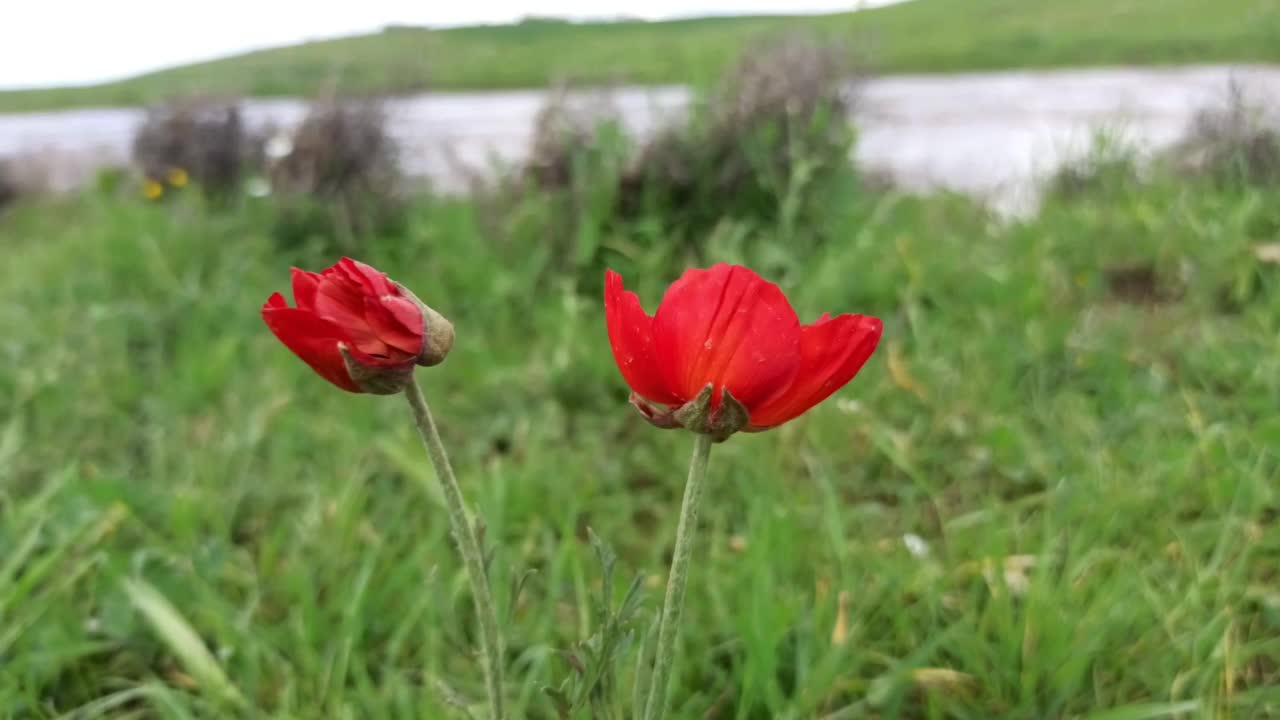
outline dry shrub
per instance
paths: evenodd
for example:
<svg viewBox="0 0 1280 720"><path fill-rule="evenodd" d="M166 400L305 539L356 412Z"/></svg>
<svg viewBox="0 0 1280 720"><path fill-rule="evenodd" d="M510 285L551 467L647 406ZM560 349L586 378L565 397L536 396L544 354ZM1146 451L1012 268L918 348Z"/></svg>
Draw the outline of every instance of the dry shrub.
<svg viewBox="0 0 1280 720"><path fill-rule="evenodd" d="M317 238L336 249L353 252L358 237L393 230L403 214L402 184L397 145L388 128L388 115L379 100L327 97L316 102L301 123L280 142L269 143L268 175L271 188L285 206L276 236L286 246Z"/></svg>
<svg viewBox="0 0 1280 720"><path fill-rule="evenodd" d="M135 166L146 178L162 184L184 175L209 193L228 193L237 189L250 168L255 154L255 140L245 129L238 101L202 96L193 96L171 100L148 109L145 120L135 136L132 151Z"/></svg>
<svg viewBox="0 0 1280 720"><path fill-rule="evenodd" d="M808 137L815 131L822 131L816 139L828 142L844 142L846 132L825 122L831 112L837 112L840 119L845 119L852 108L851 78L855 77L852 53L846 45L797 34L747 53L722 81L722 85L712 98L711 113L714 128L727 135L740 137L762 129L775 127L786 131L787 137Z"/></svg>
<svg viewBox="0 0 1280 720"><path fill-rule="evenodd" d="M583 152L600 145L605 127L621 127L621 115L608 91L573 94L567 85L562 83L553 88L547 100L535 118L528 158L523 169L523 180L542 190L568 188L574 183L575 171Z"/></svg>
<svg viewBox="0 0 1280 720"><path fill-rule="evenodd" d="M651 257L681 262L698 257L722 220L739 227L772 223L782 217L812 237L831 224L818 220L837 177L852 176L853 129L849 121L855 64L846 46L798 34L766 43L746 54L703 99L678 121L670 124L638 146L624 132L619 111L609 93L569 93L563 86L553 90L537 119L527 161L518 171L477 193L489 234L506 241L535 242L546 250L545 268L556 273L577 271L586 288L598 280L607 244L652 250Z"/></svg>
<svg viewBox="0 0 1280 720"><path fill-rule="evenodd" d="M582 289L593 292L610 253L624 247L633 262L677 265L700 259L722 222L733 237L754 237L751 228L785 221L790 239L808 244L833 225L818 216L835 205L827 201L843 178L855 178L851 157L854 135L850 120L855 63L847 47L808 36L792 36L764 44L746 56L689 112L640 144L627 135L611 92L570 92L563 86L553 89L537 117L526 163L492 183L471 183L481 225L497 242L538 248L530 260L532 272L540 277L576 276Z"/></svg>
<svg viewBox="0 0 1280 720"><path fill-rule="evenodd" d="M24 200L44 195L50 195L61 189L58 176L59 164L67 159L51 149L22 151L7 157L0 158L0 210Z"/></svg>
<svg viewBox="0 0 1280 720"><path fill-rule="evenodd" d="M394 193L399 185L397 145L387 130L387 116L383 105L377 100L330 99L318 101L294 131L287 151L276 159L270 170L271 185L275 191L292 195L306 195L329 201L345 201L369 195L385 196Z"/></svg>
<svg viewBox="0 0 1280 720"><path fill-rule="evenodd" d="M1141 180L1138 149L1118 134L1103 130L1095 133L1088 151L1080 156L1069 159L1046 178L1044 189L1046 196L1067 201L1116 191L1124 186L1136 184Z"/></svg>
<svg viewBox="0 0 1280 720"><path fill-rule="evenodd" d="M1176 162L1185 171L1223 181L1262 185L1280 184L1280 120L1263 105L1252 103L1240 85L1233 83L1230 87L1227 100L1223 105L1201 109L1194 117L1183 138L1172 150Z"/></svg>
<svg viewBox="0 0 1280 720"><path fill-rule="evenodd" d="M598 266L600 245L615 220L615 196L630 146L622 128L621 116L610 89L576 90L561 83L552 89L535 119L524 163L494 175L463 171L470 179L473 200L478 206L477 218L487 235L503 245L535 243L542 253L531 270L541 277L544 270L556 276L580 270L589 277Z"/></svg>
<svg viewBox="0 0 1280 720"><path fill-rule="evenodd" d="M0 159L0 211L14 203L19 199L21 193L13 171L11 161L4 159Z"/></svg>
<svg viewBox="0 0 1280 720"><path fill-rule="evenodd" d="M622 208L627 215L643 210L666 210L684 216L698 229L724 215L761 219L774 218L786 198L805 200L816 197L826 179L850 167L853 132L848 118L854 98L855 62L847 46L804 35L795 35L749 50L687 121L657 134L644 148L623 177Z"/></svg>

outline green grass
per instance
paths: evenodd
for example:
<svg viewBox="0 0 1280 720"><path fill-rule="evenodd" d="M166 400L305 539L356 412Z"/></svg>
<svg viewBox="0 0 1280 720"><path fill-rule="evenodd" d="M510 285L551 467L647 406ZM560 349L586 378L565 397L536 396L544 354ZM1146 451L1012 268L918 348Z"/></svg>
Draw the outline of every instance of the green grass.
<svg viewBox="0 0 1280 720"><path fill-rule="evenodd" d="M1280 414L1280 267L1256 259L1253 245L1276 240L1280 191L1163 178L1050 200L1036 218L1001 226L962 198L851 194L829 220L842 242L805 251L785 227L734 227L707 240L708 257L748 262L783 285L806 320L826 310L873 312L887 321L883 346L851 386L789 426L715 446L673 696L676 718L1280 718ZM217 211L187 197L156 205L101 194L16 208L0 221L0 555L0 708L18 718L449 718L436 678L471 699L482 697L467 588L422 451L399 399L346 395L325 384L279 345L258 319L262 300L286 285L291 261L317 268L332 257L275 251L267 232L274 211L267 204ZM691 437L653 429L632 414L608 348L598 291L554 271L535 234L501 247L489 241L467 203L421 200L401 236L373 240L362 254L454 320L459 342L445 365L420 372L469 498L485 519L507 639L508 694L518 719L554 717L539 689L571 672L556 652L591 633L600 570L585 536L589 526L619 552L619 590L634 573L645 577L645 623L657 609ZM651 309L673 270L624 228L605 236L610 258ZM1180 290L1145 305L1121 301L1109 288L1108 269L1146 265ZM510 590L525 570L537 570L517 598ZM927 555L909 552L910 535L927 544Z"/></svg>
<svg viewBox="0 0 1280 720"><path fill-rule="evenodd" d="M1120 64L1168 64L1235 61L1270 62L1280 61L1280 7L1270 0L916 0L900 5L821 17L727 17L660 22L572 23L552 21L439 30L401 28L370 35L309 43L176 68L98 86L0 92L0 111L21 111L95 105L138 105L183 92L239 93L259 96L312 95L334 80L347 90L387 92L542 87L553 81L656 83L702 83L714 77L756 39L789 31L815 31L849 41L866 56L872 68L885 72L926 72Z"/></svg>

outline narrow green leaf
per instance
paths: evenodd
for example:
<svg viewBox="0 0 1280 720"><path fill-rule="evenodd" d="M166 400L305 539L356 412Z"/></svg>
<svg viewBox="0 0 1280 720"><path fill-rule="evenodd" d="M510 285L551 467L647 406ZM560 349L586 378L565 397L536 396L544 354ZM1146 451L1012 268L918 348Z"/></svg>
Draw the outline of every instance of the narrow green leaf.
<svg viewBox="0 0 1280 720"><path fill-rule="evenodd" d="M161 641L166 644L201 687L220 698L241 705L245 703L243 697L228 679L218 662L192 627L176 608L158 591L143 581L130 579L123 582L124 589L136 609L146 618Z"/></svg>

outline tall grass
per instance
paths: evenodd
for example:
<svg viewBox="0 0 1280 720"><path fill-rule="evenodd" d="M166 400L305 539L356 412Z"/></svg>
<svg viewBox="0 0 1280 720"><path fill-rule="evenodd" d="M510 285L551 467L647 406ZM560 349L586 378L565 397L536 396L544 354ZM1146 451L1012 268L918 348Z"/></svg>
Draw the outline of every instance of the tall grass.
<svg viewBox="0 0 1280 720"><path fill-rule="evenodd" d="M698 241L704 257L749 263L787 288L806 321L824 309L854 309L887 319L885 346L853 385L803 419L770 433L737 439L720 451L673 693L676 718L943 717L1263 718L1280 714L1280 596L1276 596L1280 366L1280 268L1256 251L1280 229L1277 188L1164 175L1099 192L1050 197L1035 217L1004 225L962 198L842 194L813 246L787 243L777 227L733 222ZM274 342L256 315L263 298L286 283L288 262L321 262L270 240L276 208L253 200L235 212L203 205L194 193L164 205L96 195L18 206L0 222L0 484L1 706L16 717L228 717L242 701L255 717L450 717L452 704L482 697L470 615L443 515L398 404L332 392ZM469 203L426 198L410 204L403 233L370 240L363 254L454 320L459 341L448 362L426 374L465 488L487 520L496 593L507 620L509 696L518 717L556 717L542 688L574 673L558 653L595 632L600 570L587 528L616 548L619 577L645 576L642 624L652 618L682 472L677 434L657 433L631 416L605 340L600 298L576 273L554 273L538 235L495 242ZM685 259L652 240L661 216L597 226L606 264L626 264L649 305ZM1117 270L1139 266L1170 292L1146 298L1119 290Z"/></svg>
<svg viewBox="0 0 1280 720"><path fill-rule="evenodd" d="M821 122L836 82L820 71L810 115L733 114L744 94L724 94L678 131L697 174L713 159L787 161L782 183L767 187L753 171L734 192L674 193L671 176L651 175L646 204L620 205L637 149L620 136L548 121L546 161L525 173L511 204L407 195L396 224L358 233L360 253L453 320L459 337L447 363L422 374L467 495L485 521L496 600L505 623L507 695L515 718L617 717L635 690L630 669L652 623L678 504L686 438L654 431L632 415L605 338L599 270L618 266L648 302L688 263L745 262L784 286L806 322L824 310L863 312L886 319L883 347L852 385L801 419L772 432L736 438L718 449L672 693L677 718L1260 718L1280 716L1280 533L1280 347L1280 185L1252 173L1190 172L1164 161L1138 172L1132 156L1105 148L1061 176L1034 217L1002 222L966 198L873 190L843 163L815 182L795 182L813 156L851 141ZM0 705L14 717L461 718L483 695L464 575L450 546L443 508L399 403L333 392L280 347L258 320L262 300L288 283L288 265L326 265L336 247L284 234L297 208L274 197L208 204L199 192L150 203L103 189L79 197L26 200L0 222L0 458ZM313 136L356 138L325 158L351 158L372 126L327 118ZM591 694L597 676L614 692Z"/></svg>

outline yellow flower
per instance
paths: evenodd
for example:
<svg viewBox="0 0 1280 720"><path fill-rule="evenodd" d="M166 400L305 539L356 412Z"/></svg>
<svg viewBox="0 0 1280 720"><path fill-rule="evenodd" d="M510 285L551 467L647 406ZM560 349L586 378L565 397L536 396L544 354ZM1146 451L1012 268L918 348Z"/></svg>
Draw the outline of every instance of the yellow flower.
<svg viewBox="0 0 1280 720"><path fill-rule="evenodd" d="M164 187L158 182L152 179L148 179L143 182L142 189L143 196L149 200L158 200L164 193Z"/></svg>
<svg viewBox="0 0 1280 720"><path fill-rule="evenodd" d="M167 178L170 185L176 188L181 188L186 186L189 181L189 175L183 168L173 168L168 171Z"/></svg>

